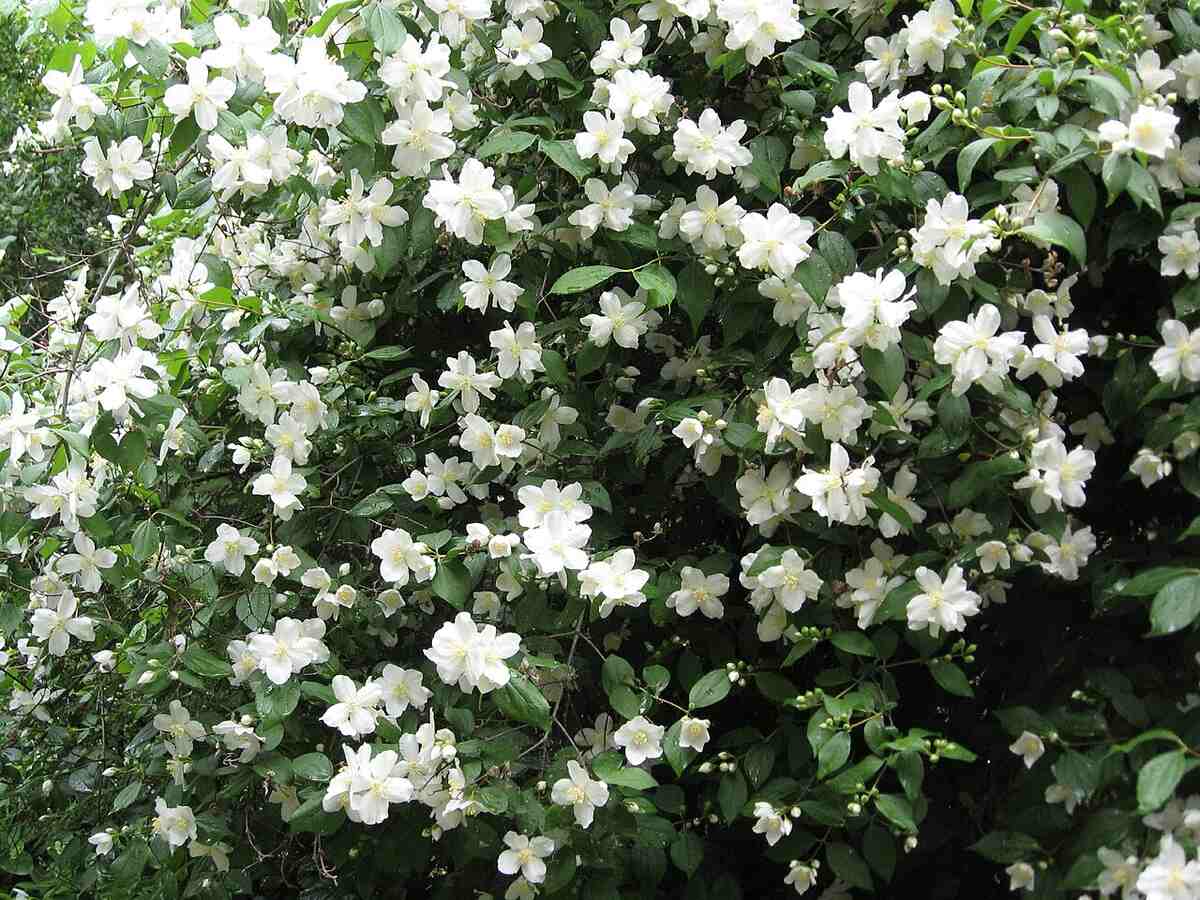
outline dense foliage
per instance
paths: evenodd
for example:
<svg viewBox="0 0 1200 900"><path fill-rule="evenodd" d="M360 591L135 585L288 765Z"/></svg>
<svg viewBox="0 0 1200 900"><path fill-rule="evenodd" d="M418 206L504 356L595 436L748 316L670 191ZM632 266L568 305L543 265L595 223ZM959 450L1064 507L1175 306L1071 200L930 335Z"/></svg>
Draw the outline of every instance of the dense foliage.
<svg viewBox="0 0 1200 900"><path fill-rule="evenodd" d="M815 0L414 0L230 0L38 0L7 22L36 75L40 114L16 143L29 160L73 160L83 177L36 239L17 221L21 252L81 262L55 282L28 268L0 312L0 883L15 897L653 897L1065 895L1200 898L1196 618L1200 615L1200 202L1200 22L1182 3Z"/></svg>

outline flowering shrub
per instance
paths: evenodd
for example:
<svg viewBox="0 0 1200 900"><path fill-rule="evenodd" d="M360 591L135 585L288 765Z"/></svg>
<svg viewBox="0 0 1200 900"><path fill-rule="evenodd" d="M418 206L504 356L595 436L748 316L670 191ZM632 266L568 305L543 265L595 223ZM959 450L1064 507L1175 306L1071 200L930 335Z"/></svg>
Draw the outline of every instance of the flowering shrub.
<svg viewBox="0 0 1200 900"><path fill-rule="evenodd" d="M1200 202L1200 23L1183 4L935 0L927 7L858 0L657 0L609 5L583 0L233 1L55 0L26 6L26 31L52 40L38 140L81 150L81 171L116 216L113 237L48 300L29 290L4 304L0 332L1 885L28 897L684 897L1031 894L1200 897L1200 799L1188 795L1200 744L1196 677L1200 468Z"/></svg>

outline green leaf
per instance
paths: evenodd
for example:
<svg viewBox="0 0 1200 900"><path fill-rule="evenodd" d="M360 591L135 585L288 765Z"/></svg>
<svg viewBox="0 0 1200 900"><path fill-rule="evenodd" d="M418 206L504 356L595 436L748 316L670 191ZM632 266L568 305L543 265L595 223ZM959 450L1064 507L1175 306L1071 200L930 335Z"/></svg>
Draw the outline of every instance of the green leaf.
<svg viewBox="0 0 1200 900"><path fill-rule="evenodd" d="M724 669L718 669L709 672L700 678L692 687L689 693L689 708L694 709L706 707L721 701L730 693L731 685L729 679L729 673Z"/></svg>
<svg viewBox="0 0 1200 900"><path fill-rule="evenodd" d="M873 882L866 863L859 854L848 845L843 843L833 843L826 848L826 858L830 866L836 875L852 886L869 891L873 889Z"/></svg>
<svg viewBox="0 0 1200 900"><path fill-rule="evenodd" d="M369 147L379 143L380 134L385 126L385 118L381 107L374 98L369 97L361 101L344 107L344 117L338 128L350 138Z"/></svg>
<svg viewBox="0 0 1200 900"><path fill-rule="evenodd" d="M752 162L746 168L752 174L774 195L779 195L782 189L780 177L787 159L787 152L780 138L767 135L759 135L750 142L749 147L753 155Z"/></svg>
<svg viewBox="0 0 1200 900"><path fill-rule="evenodd" d="M693 335L697 335L701 325L711 306L715 295L714 278L708 274L700 262L692 262L680 272L677 285L678 304L684 309L691 323Z"/></svg>
<svg viewBox="0 0 1200 900"><path fill-rule="evenodd" d="M886 398L890 401L903 382L906 367L906 363L903 351L899 345L892 345L882 352L870 347L864 347L861 351L861 360L870 380L880 387Z"/></svg>
<svg viewBox="0 0 1200 900"><path fill-rule="evenodd" d="M158 550L161 540L160 531L152 520L147 519L139 524L134 530L131 541L134 560L142 562L148 559Z"/></svg>
<svg viewBox="0 0 1200 900"><path fill-rule="evenodd" d="M822 745L818 753L818 762L817 779L824 779L842 767L848 760L851 749L851 739L850 734L844 731L837 731L827 742Z"/></svg>
<svg viewBox="0 0 1200 900"><path fill-rule="evenodd" d="M127 46L129 51L146 72L158 79L165 77L170 65L170 50L158 40L151 39L141 46L130 40Z"/></svg>
<svg viewBox="0 0 1200 900"><path fill-rule="evenodd" d="M843 651L857 656L874 657L876 653L874 645L866 635L858 631L844 631L833 634L831 641L834 646Z"/></svg>
<svg viewBox="0 0 1200 900"><path fill-rule="evenodd" d="M876 807L883 816L894 825L903 830L910 833L916 833L917 829L912 807L908 799L904 796L892 794L880 794L875 799Z"/></svg>
<svg viewBox="0 0 1200 900"><path fill-rule="evenodd" d="M464 609L474 585L474 580L470 573L462 563L457 560L446 560L438 565L437 571L431 583L431 588L435 594L457 609Z"/></svg>
<svg viewBox="0 0 1200 900"><path fill-rule="evenodd" d="M704 857L704 842L692 832L683 832L672 843L669 850L669 854L672 861L678 868L690 877L699 869Z"/></svg>
<svg viewBox="0 0 1200 900"><path fill-rule="evenodd" d="M600 346L590 342L585 342L574 358L576 375L581 378L603 367L609 353L610 344Z"/></svg>
<svg viewBox="0 0 1200 900"><path fill-rule="evenodd" d="M973 170L986 151L999 141L998 137L984 137L971 142L959 152L956 164L956 170L959 182L960 190L965 191L970 183Z"/></svg>
<svg viewBox="0 0 1200 900"><path fill-rule="evenodd" d="M1160 566L1141 571L1122 585L1118 592L1124 596L1141 597L1155 595L1169 583L1183 577L1188 576L1200 575L1200 570L1191 567L1173 566Z"/></svg>
<svg viewBox="0 0 1200 900"><path fill-rule="evenodd" d="M1032 224L1020 229L1020 234L1060 246L1068 250L1082 268L1087 263L1087 246L1084 231L1075 220L1061 213L1053 212L1045 212L1038 215Z"/></svg>
<svg viewBox="0 0 1200 900"><path fill-rule="evenodd" d="M663 744L664 757L677 776L681 775L690 763L697 755L695 751L689 748L681 747L679 742L681 733L681 720L677 720L667 731L664 737Z"/></svg>
<svg viewBox="0 0 1200 900"><path fill-rule="evenodd" d="M552 162L572 176L581 184L594 170L592 163L581 159L576 150L572 140L552 140L540 139L539 148Z"/></svg>
<svg viewBox="0 0 1200 900"><path fill-rule="evenodd" d="M1026 465L1022 460L1005 455L989 460L971 463L963 471L950 485L947 497L947 505L951 508L965 507L981 494L990 489L1005 490L1009 487L1010 476L1025 472Z"/></svg>
<svg viewBox="0 0 1200 900"><path fill-rule="evenodd" d="M112 811L117 812L129 806L136 801L142 789L143 785L141 781L135 781L122 788L113 801Z"/></svg>
<svg viewBox="0 0 1200 900"><path fill-rule="evenodd" d="M981 856L1001 864L1009 864L1033 858L1040 852L1040 847L1036 839L1024 833L1004 831L994 831L987 834L969 848Z"/></svg>
<svg viewBox="0 0 1200 900"><path fill-rule="evenodd" d="M1004 55L1011 54L1021 42L1028 31L1046 11L1042 9L1034 9L1025 13L1017 22L1009 33L1004 46Z"/></svg>
<svg viewBox="0 0 1200 900"><path fill-rule="evenodd" d="M718 804L726 822L733 822L740 814L748 798L748 789L746 781L741 772L737 771L722 777L718 787Z"/></svg>
<svg viewBox="0 0 1200 900"><path fill-rule="evenodd" d="M633 274L639 286L649 293L648 308L655 308L670 304L676 295L677 287L675 278L670 271L660 264L654 263L636 270Z"/></svg>
<svg viewBox="0 0 1200 900"><path fill-rule="evenodd" d="M364 358L382 361L395 361L406 358L412 354L412 348L393 345L374 349L364 354Z"/></svg>
<svg viewBox="0 0 1200 900"><path fill-rule="evenodd" d="M551 727L550 706L544 695L527 677L516 671L511 671L508 683L494 693L497 706L506 717L533 725L544 730Z"/></svg>
<svg viewBox="0 0 1200 900"><path fill-rule="evenodd" d="M605 265L590 265L576 268L568 271L558 278L550 288L549 294L572 294L584 291L604 282L613 276L625 270Z"/></svg>
<svg viewBox="0 0 1200 900"><path fill-rule="evenodd" d="M794 276L817 304L822 304L833 281L833 274L827 262L819 254L814 254L797 265Z"/></svg>
<svg viewBox="0 0 1200 900"><path fill-rule="evenodd" d="M476 153L477 158L482 159L497 155L517 153L526 149L534 143L537 139L536 135L528 132L498 129L490 134L480 145Z"/></svg>
<svg viewBox="0 0 1200 900"><path fill-rule="evenodd" d="M313 752L303 755L292 760L292 767L295 777L301 778L320 783L327 783L333 776L333 766L330 760L322 753Z"/></svg>
<svg viewBox="0 0 1200 900"><path fill-rule="evenodd" d="M758 788L765 782L770 775L776 758L776 751L770 743L763 743L755 746L747 753L742 764L742 768L753 787Z"/></svg>
<svg viewBox="0 0 1200 900"><path fill-rule="evenodd" d="M182 656L182 660L186 668L198 675L205 677L230 677L233 673L232 666L227 662L193 643L187 647Z"/></svg>
<svg viewBox="0 0 1200 900"><path fill-rule="evenodd" d="M1154 757L1142 767L1138 774L1137 783L1137 795L1139 811L1145 814L1158 809L1170 799L1183 775L1186 767L1186 753L1182 750L1172 750Z"/></svg>
<svg viewBox="0 0 1200 900"><path fill-rule="evenodd" d="M361 14L368 32L377 49L383 54L391 54L399 49L407 34L403 24L395 11L380 1L369 5Z"/></svg>
<svg viewBox="0 0 1200 900"><path fill-rule="evenodd" d="M1191 575L1170 582L1161 588L1156 595L1151 608L1150 617L1153 635L1172 634L1190 625L1200 613L1200 575Z"/></svg>
<svg viewBox="0 0 1200 900"><path fill-rule="evenodd" d="M1139 206L1144 204L1161 216L1163 212L1158 185L1153 175L1143 166L1137 163L1133 163L1126 186L1126 190Z"/></svg>
<svg viewBox="0 0 1200 900"><path fill-rule="evenodd" d="M965 674L959 666L954 663L946 661L936 661L929 664L930 672L938 684L945 690L958 696L973 697L974 693Z"/></svg>

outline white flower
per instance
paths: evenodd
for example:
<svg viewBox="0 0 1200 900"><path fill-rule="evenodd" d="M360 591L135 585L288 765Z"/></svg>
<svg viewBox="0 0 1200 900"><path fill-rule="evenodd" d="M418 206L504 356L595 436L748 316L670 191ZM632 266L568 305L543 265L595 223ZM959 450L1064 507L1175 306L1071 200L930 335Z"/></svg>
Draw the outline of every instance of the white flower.
<svg viewBox="0 0 1200 900"><path fill-rule="evenodd" d="M926 218L920 228L911 230L913 259L920 265L933 271L940 284L949 286L955 279L974 277L976 265L986 254L1000 249L1001 241L996 235L994 223L970 218L968 200L962 195L951 192L940 202L932 198L926 202Z"/></svg>
<svg viewBox="0 0 1200 900"><path fill-rule="evenodd" d="M698 608L706 618L714 619L721 618L724 613L724 607L719 598L727 594L730 584L728 577L723 574L706 575L699 569L685 565L681 572L681 588L673 593L667 598L666 605L680 616L687 617L692 615Z"/></svg>
<svg viewBox="0 0 1200 900"><path fill-rule="evenodd" d="M934 358L939 364L950 365L954 376L952 391L957 396L963 395L972 384L980 382L991 389L998 389L1000 381L1007 372L1013 357L1022 343L1024 335L1020 332L997 334L1001 321L1000 311L993 304L984 304L975 315L969 315L965 321L952 321L942 327L934 344Z"/></svg>
<svg viewBox="0 0 1200 900"><path fill-rule="evenodd" d="M1173 467L1171 462L1149 448L1140 448L1130 466L1129 471L1140 479L1143 486L1147 488L1170 475Z"/></svg>
<svg viewBox="0 0 1200 900"><path fill-rule="evenodd" d="M1101 140L1112 144L1115 154L1135 150L1160 159L1165 158L1169 148L1175 145L1176 139L1175 130L1181 120L1167 108L1160 108L1143 103L1130 117L1127 124L1117 120L1110 120L1101 124L1098 130Z"/></svg>
<svg viewBox="0 0 1200 900"><path fill-rule="evenodd" d="M590 527L575 521L558 508L546 513L539 526L530 528L524 533L523 540L530 553L522 555L526 559L533 559L542 577L554 574L565 576L565 569L579 570L588 566L588 554L584 548L591 535Z"/></svg>
<svg viewBox="0 0 1200 900"><path fill-rule="evenodd" d="M423 542L413 541L411 534L403 529L390 529L372 541L371 552L380 559L380 572L383 579L400 587L407 584L411 575L418 581L428 581L433 577L436 567L433 558L428 555L428 546Z"/></svg>
<svg viewBox="0 0 1200 900"><path fill-rule="evenodd" d="M285 64L273 66L266 80L267 91L280 93L274 102L274 113L286 121L311 129L336 127L342 123L345 105L356 103L364 99L367 92L365 85L350 78L342 66L327 55L325 39L312 35L302 39L294 67Z"/></svg>
<svg viewBox="0 0 1200 900"><path fill-rule="evenodd" d="M601 781L591 779L584 767L574 760L569 760L567 764L568 776L555 782L551 792L551 801L559 806L572 806L576 823L582 828L587 829L593 821L595 808L604 806L609 801L609 786Z"/></svg>
<svg viewBox="0 0 1200 900"><path fill-rule="evenodd" d="M1157 246L1163 257L1161 264L1161 274L1165 277L1174 277L1184 273L1188 279L1194 280L1200 277L1200 234L1195 229L1177 235L1165 234L1158 238Z"/></svg>
<svg viewBox="0 0 1200 900"><path fill-rule="evenodd" d="M482 243L484 223L503 217L508 209L502 193L494 187L495 173L476 159L470 158L464 162L457 183L443 165L443 179L430 181L428 190L422 201L424 206L434 212L436 221L456 236L476 246Z"/></svg>
<svg viewBox="0 0 1200 900"><path fill-rule="evenodd" d="M1018 862L1006 867L1005 872L1010 876L1010 891L1025 890L1034 891L1035 873L1033 868L1030 864L1023 862Z"/></svg>
<svg viewBox="0 0 1200 900"><path fill-rule="evenodd" d="M1141 867L1137 856L1126 856L1107 847L1100 847L1096 855L1105 868L1098 877L1097 881L1101 896L1109 896L1120 890L1122 894L1122 900L1132 900L1136 895L1136 882L1141 871Z"/></svg>
<svg viewBox="0 0 1200 900"><path fill-rule="evenodd" d="M220 565L231 575L240 576L245 568L246 557L256 555L259 549L259 543L251 537L243 536L237 528L226 523L218 525L216 538L206 547L204 557L211 565Z"/></svg>
<svg viewBox="0 0 1200 900"><path fill-rule="evenodd" d="M406 411L419 414L419 421L422 428L427 428L433 410L440 398L440 392L431 389L427 382L418 374L414 373L412 377L413 390L405 396L404 403Z"/></svg>
<svg viewBox="0 0 1200 900"><path fill-rule="evenodd" d="M583 485L576 481L559 487L557 480L547 479L539 486L534 484L522 485L517 492L517 498L522 507L518 515L518 523L525 528L534 528L542 525L548 515L556 511L563 513L571 522L584 522L591 518L593 511L591 506L582 500Z"/></svg>
<svg viewBox="0 0 1200 900"><path fill-rule="evenodd" d="M1085 487L1096 465L1095 452L1083 447L1077 447L1069 452L1060 438L1052 436L1034 444L1031 456L1029 473L1013 484L1016 489L1032 489L1030 504L1035 512L1043 513L1053 505L1058 509L1081 506L1086 502Z"/></svg>
<svg viewBox="0 0 1200 900"><path fill-rule="evenodd" d="M383 144L395 146L392 163L398 174L410 177L423 177L428 176L432 162L450 157L456 150L456 142L447 136L453 129L451 114L444 108L433 111L425 100L421 99L381 132L380 139Z"/></svg>
<svg viewBox="0 0 1200 900"><path fill-rule="evenodd" d="M519 652L520 636L514 633L497 634L495 626L487 625L478 630L469 612L459 612L453 622L445 622L433 636L432 646L423 654L437 666L438 675L444 683L458 686L465 694L477 689L483 694L507 685L510 677L509 669L504 661Z"/></svg>
<svg viewBox="0 0 1200 900"><path fill-rule="evenodd" d="M168 807L164 798L156 798L155 809L156 814L152 822L152 828L155 835L163 839L173 849L197 838L197 829L195 817L190 806L182 806Z"/></svg>
<svg viewBox="0 0 1200 900"><path fill-rule="evenodd" d="M647 29L644 24L632 30L626 21L619 17L613 17L609 23L611 38L603 41L590 62L590 67L595 74L602 75L615 70L636 66L642 59Z"/></svg>
<svg viewBox="0 0 1200 900"><path fill-rule="evenodd" d="M498 254L487 269L478 260L467 260L462 263L462 270L469 280L460 285L460 291L464 298L465 306L485 314L490 302L494 302L497 307L507 312L512 312L519 297L525 289L514 283L504 280L511 273L511 257L507 254Z"/></svg>
<svg viewBox="0 0 1200 900"><path fill-rule="evenodd" d="M757 801L753 808L753 815L757 818L753 828L754 833L763 834L769 845L773 846L782 838L791 833L792 827L792 822L786 810L776 810L770 803L763 801Z"/></svg>
<svg viewBox="0 0 1200 900"><path fill-rule="evenodd" d="M788 548L781 556L778 564L763 570L758 576L758 585L773 590L781 605L789 612L797 612L807 600L815 599L823 583L822 579L813 571L807 568L804 561L794 548Z"/></svg>
<svg viewBox="0 0 1200 900"><path fill-rule="evenodd" d="M817 882L817 871L811 866L802 864L794 860L785 879L784 883L792 886L798 895L802 895Z"/></svg>
<svg viewBox="0 0 1200 900"><path fill-rule="evenodd" d="M105 104L84 81L84 76L81 56L75 55L70 73L51 69L42 77L41 84L57 99L50 109L50 119L56 123L67 124L73 117L80 129L87 130L91 128L97 116L104 114L107 108Z"/></svg>
<svg viewBox="0 0 1200 900"><path fill-rule="evenodd" d="M88 843L94 847L97 856L103 856L108 854L113 850L114 840L112 832L108 831L103 831L92 834L88 839Z"/></svg>
<svg viewBox="0 0 1200 900"><path fill-rule="evenodd" d="M1036 371L1050 387L1059 387L1065 381L1071 381L1083 374L1084 367L1078 356L1087 354L1089 344L1088 333L1083 329L1057 331L1048 315L1034 315L1033 330L1041 342L1033 347L1032 351L1017 354L1022 357L1016 374L1019 379L1025 379Z"/></svg>
<svg viewBox="0 0 1200 900"><path fill-rule="evenodd" d="M329 656L329 650L321 640L325 633L325 623L319 618L302 621L286 617L276 621L273 634L257 633L250 636L248 649L258 667L272 683L279 685L287 682L291 676L308 665L325 661Z"/></svg>
<svg viewBox="0 0 1200 900"><path fill-rule="evenodd" d="M742 218L740 226L744 241L738 251L738 259L742 266L748 269L769 268L777 277L786 278L791 275L797 265L809 257L813 251L807 242L816 228L811 221L802 219L780 204L776 203L769 208L766 216L756 213L749 213Z"/></svg>
<svg viewBox="0 0 1200 900"><path fill-rule="evenodd" d="M1182 321L1167 319L1159 325L1164 342L1164 346L1156 350L1151 360L1151 366L1161 380L1173 384L1177 383L1180 377L1192 382L1200 381L1200 328L1190 332Z"/></svg>
<svg viewBox="0 0 1200 900"><path fill-rule="evenodd" d="M829 522L840 522L851 525L858 525L866 520L866 496L874 491L878 484L880 472L873 465L873 459L868 457L860 468L851 468L848 454L841 444L833 443L830 447L829 467L825 470L816 470L805 467L795 483L796 490L810 497L814 511L826 517Z"/></svg>
<svg viewBox="0 0 1200 900"><path fill-rule="evenodd" d="M687 174L700 174L707 180L711 180L719 173L727 175L733 174L733 168L749 165L752 161L752 152L739 144L746 131L746 125L740 118L723 127L719 116L715 110L708 108L701 113L697 122L684 118L678 122L674 136L674 146L673 159L684 164Z"/></svg>
<svg viewBox="0 0 1200 900"><path fill-rule="evenodd" d="M1085 566L1091 554L1098 546L1090 527L1076 531L1067 526L1058 542L1050 541L1041 548L1051 562L1042 564L1042 568L1047 572L1069 581L1078 578L1080 567Z"/></svg>
<svg viewBox="0 0 1200 900"><path fill-rule="evenodd" d="M53 609L47 606L33 610L31 621L31 629L35 637L42 641L46 641L50 654L54 656L65 656L72 637L87 642L95 640L92 618L77 615L78 601L71 591L64 590Z"/></svg>
<svg viewBox="0 0 1200 900"><path fill-rule="evenodd" d="M102 151L96 138L90 138L84 143L85 158L81 166L83 172L93 178L93 184L99 194L115 198L133 187L134 182L147 180L153 176L153 165L147 160L142 160L143 146L139 138L130 136L124 139L120 144L110 143L106 152Z"/></svg>
<svg viewBox="0 0 1200 900"><path fill-rule="evenodd" d="M95 542L82 531L77 531L72 539L76 552L62 556L56 563L56 570L63 574L74 574L75 585L82 591L89 592L99 591L102 583L101 570L113 567L117 561L117 554L108 548L97 549Z"/></svg>
<svg viewBox="0 0 1200 900"><path fill-rule="evenodd" d="M228 102L235 92L235 82L220 76L209 79L208 67L200 58L192 57L186 61L188 83L174 85L166 89L163 101L178 122L193 113L197 125L203 131L210 131L216 127L219 113L227 108Z"/></svg>
<svg viewBox="0 0 1200 900"><path fill-rule="evenodd" d="M765 469L749 469L735 482L740 504L745 511L748 524L761 526L776 521L791 508L793 473L786 461L779 461L771 468L769 475Z"/></svg>
<svg viewBox="0 0 1200 900"><path fill-rule="evenodd" d="M942 72L945 65L945 52L952 44L961 31L955 23L956 12L949 0L935 0L928 10L924 10L910 18L906 17L908 37L906 46L911 74L919 74L927 66L935 72Z"/></svg>
<svg viewBox="0 0 1200 900"><path fill-rule="evenodd" d="M918 305L910 298L915 292L915 288L908 291L904 274L899 270L893 270L884 275L882 269L877 269L874 275L863 273L851 274L830 289L827 303L840 305L843 309L842 324L847 331L864 335L865 343L875 349L882 350L900 341L899 329Z"/></svg>
<svg viewBox="0 0 1200 900"><path fill-rule="evenodd" d="M379 824L387 819L390 803L408 803L414 796L414 785L409 779L400 775L399 756L396 751L384 751L373 755L369 744L359 748L354 764L347 767L349 804L348 817L367 825ZM329 795L334 789L335 778L328 787L325 800L329 801ZM352 752L346 747L345 752L349 761Z"/></svg>
<svg viewBox="0 0 1200 900"><path fill-rule="evenodd" d="M612 174L619 174L636 147L632 141L625 137L625 125L622 119L609 112L588 111L584 113L583 119L585 131L575 134L574 145L577 153L581 159L596 157L604 170Z"/></svg>
<svg viewBox="0 0 1200 900"><path fill-rule="evenodd" d="M498 859L498 869L502 874L513 875L519 871L524 879L531 884L537 884L545 880L547 868L544 860L554 852L555 846L554 841L544 835L532 838L509 830L503 838L505 845L509 848L501 853Z"/></svg>
<svg viewBox="0 0 1200 900"><path fill-rule="evenodd" d="M1146 900L1191 900L1200 894L1200 860L1187 861L1185 850L1167 833L1161 840L1158 854L1140 874L1136 882L1136 889L1144 895Z"/></svg>
<svg viewBox="0 0 1200 900"><path fill-rule="evenodd" d="M535 80L540 80L545 76L540 64L549 61L552 56L552 49L541 41L543 34L543 27L541 21L535 18L521 23L509 23L503 29L495 51L496 59L502 66L501 75L505 80L512 81L526 73Z"/></svg>
<svg viewBox="0 0 1200 900"><path fill-rule="evenodd" d="M497 372L502 379L507 379L517 375L526 383L531 383L536 372L545 371L541 360L542 346L537 342L535 328L533 322L522 322L515 331L507 320L501 329L489 332L489 344L498 351Z"/></svg>
<svg viewBox="0 0 1200 900"><path fill-rule="evenodd" d="M251 762L261 749L262 742L251 727L229 720L213 725L212 732L223 740L226 748L231 751L240 751L239 762Z"/></svg>
<svg viewBox="0 0 1200 900"><path fill-rule="evenodd" d="M387 205L395 188L389 179L381 178L375 181L369 193L365 193L365 185L357 170L352 170L346 197L342 201L325 200L322 209L320 224L325 228L333 227L339 242L344 246L357 247L366 239L373 247L379 247L383 240L383 226L396 227L408 222L408 213L400 205Z"/></svg>
<svg viewBox="0 0 1200 900"><path fill-rule="evenodd" d="M433 692L423 686L423 674L417 669L404 669L390 663L384 666L381 676L377 683L381 694L387 716L395 718L403 714L410 706L420 709L424 708Z"/></svg>
<svg viewBox="0 0 1200 900"><path fill-rule="evenodd" d="M710 720L685 716L680 720L679 743L680 747L691 749L697 752L702 752L710 737L709 728L711 724Z"/></svg>
<svg viewBox="0 0 1200 900"><path fill-rule="evenodd" d="M845 577L846 585L853 590L837 597L836 602L839 607L857 609L857 626L864 630L872 624L876 612L891 590L903 583L905 579L899 576L889 577L883 561L874 555L859 567L847 571Z"/></svg>
<svg viewBox="0 0 1200 900"><path fill-rule="evenodd" d="M585 207L570 214L567 222L580 228L582 240L588 240L601 227L618 232L627 230L633 221L633 213L644 196L637 194L634 183L627 176L610 190L601 179L590 178L585 182L584 193L589 202Z"/></svg>
<svg viewBox="0 0 1200 900"><path fill-rule="evenodd" d="M1040 737L1028 731L1023 731L1013 744L1008 747L1011 752L1021 757L1027 769L1031 768L1044 753L1045 749L1044 743Z"/></svg>
<svg viewBox="0 0 1200 900"><path fill-rule="evenodd" d="M322 723L339 730L344 736L356 738L375 732L377 714L377 706L382 697L380 685L368 678L360 689L351 679L343 675L336 675L332 680L331 687L338 702L329 707L321 718Z"/></svg>
<svg viewBox="0 0 1200 900"><path fill-rule="evenodd" d="M588 340L599 346L606 346L610 339L622 347L636 350L639 338L661 322L661 317L656 311L646 310L644 302L632 300L619 288L602 292L599 298L600 313L582 316L579 322L589 329Z"/></svg>
<svg viewBox="0 0 1200 900"><path fill-rule="evenodd" d="M644 717L639 715L621 726L613 735L613 741L618 748L624 748L627 761L631 766L639 766L648 759L659 759L662 755L662 741L665 731L664 727L653 724Z"/></svg>
<svg viewBox="0 0 1200 900"><path fill-rule="evenodd" d="M608 617L617 605L633 607L641 606L647 599L641 591L649 579L649 572L635 568L635 554L631 548L621 548L608 559L593 562L579 574L581 595L587 597L599 595L603 598L599 608L599 615L603 618Z"/></svg>
<svg viewBox="0 0 1200 900"><path fill-rule="evenodd" d="M757 66L766 58L774 54L777 43L790 44L804 35L805 29L799 20L801 11L793 0L766 0L762 2L748 2L744 0L716 0L715 9L717 18L728 26L725 38L725 46L730 50L745 49L746 60L752 66Z"/></svg>
<svg viewBox="0 0 1200 900"><path fill-rule="evenodd" d="M262 473L253 483L252 489L253 495L271 497L275 514L283 521L290 520L294 512L303 508L298 496L308 486L305 478L292 470L292 461L286 455L276 455L273 460L270 471Z"/></svg>
<svg viewBox="0 0 1200 900"><path fill-rule="evenodd" d="M496 399L492 389L500 385L501 379L496 373L478 373L475 358L465 351L459 351L458 357L447 357L446 362L447 370L439 376L438 384L446 389L458 391L463 410L468 413L477 413L480 395L490 400Z"/></svg>
<svg viewBox="0 0 1200 900"><path fill-rule="evenodd" d="M830 115L822 120L826 123L825 144L831 156L836 159L849 154L850 160L871 175L878 174L879 161L895 162L904 158L904 131L899 122L901 111L898 92L891 93L875 107L870 87L861 82L852 82L848 88L848 111L836 106Z"/></svg>
<svg viewBox="0 0 1200 900"><path fill-rule="evenodd" d="M188 710L177 699L170 702L167 714L156 714L152 721L156 730L165 733L171 746L173 755L182 756L190 756L193 749L193 741L202 739L206 733L204 726L198 721L192 719Z"/></svg>
<svg viewBox="0 0 1200 900"><path fill-rule="evenodd" d="M961 566L951 566L944 580L926 566L916 568L915 577L923 591L908 601L907 614L909 629L917 630L927 626L932 636L936 637L941 629L948 631L961 631L965 629L967 617L975 615L979 612L981 597L967 587Z"/></svg>

